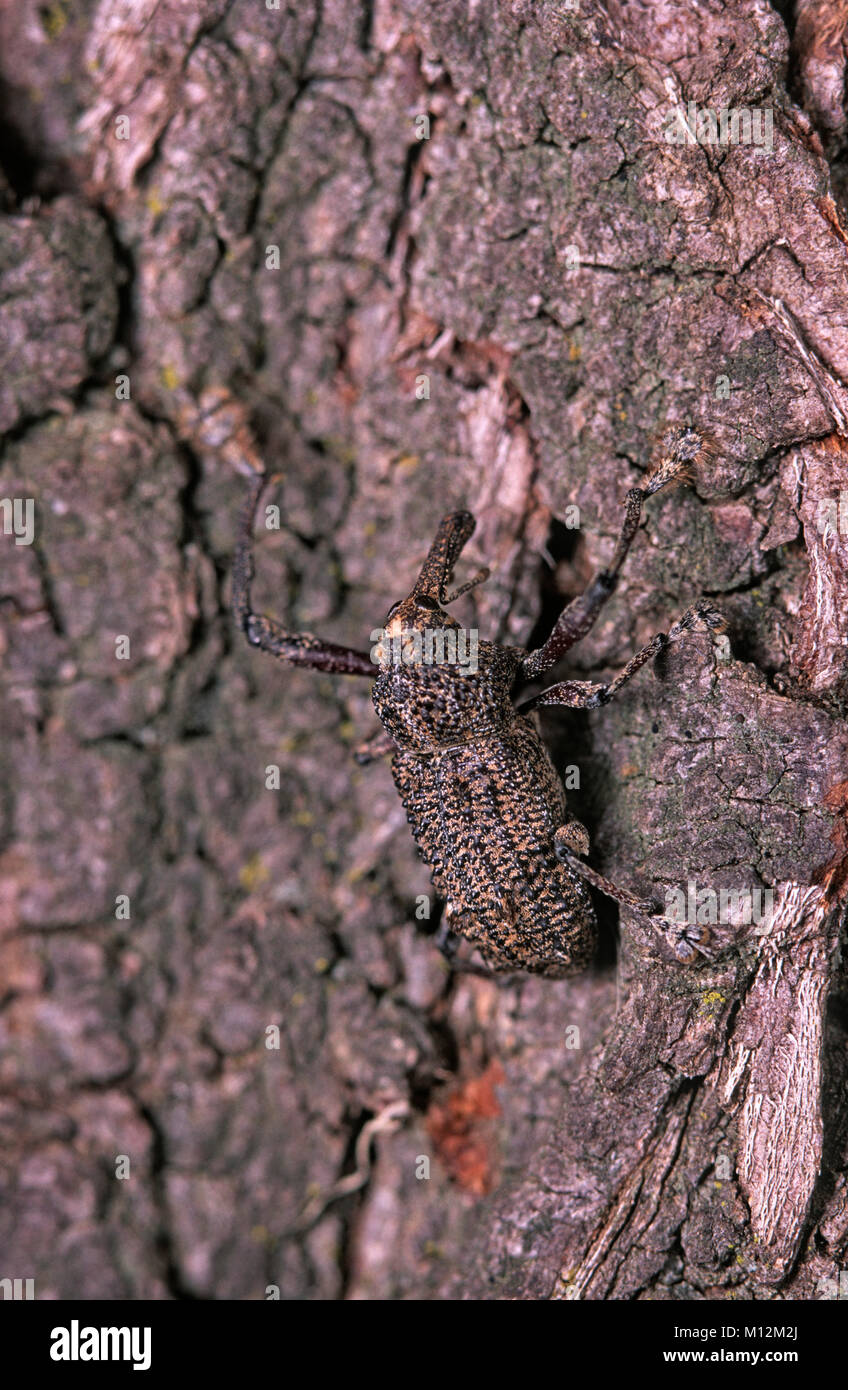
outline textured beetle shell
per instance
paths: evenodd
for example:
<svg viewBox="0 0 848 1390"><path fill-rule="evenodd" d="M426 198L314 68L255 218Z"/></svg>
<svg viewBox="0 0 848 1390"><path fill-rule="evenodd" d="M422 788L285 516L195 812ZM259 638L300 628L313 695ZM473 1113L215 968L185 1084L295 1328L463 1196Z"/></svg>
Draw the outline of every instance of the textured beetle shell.
<svg viewBox="0 0 848 1390"><path fill-rule="evenodd" d="M377 714L399 749L392 760L392 773L422 858L431 868L434 888L447 902L448 927L476 942L485 962L495 970L526 970L556 978L583 970L595 952L596 920L585 882L555 856L554 833L567 819L564 790L532 720L516 713L509 695L525 650L480 641L476 674L447 664L396 666L382 670L371 693Z"/></svg>

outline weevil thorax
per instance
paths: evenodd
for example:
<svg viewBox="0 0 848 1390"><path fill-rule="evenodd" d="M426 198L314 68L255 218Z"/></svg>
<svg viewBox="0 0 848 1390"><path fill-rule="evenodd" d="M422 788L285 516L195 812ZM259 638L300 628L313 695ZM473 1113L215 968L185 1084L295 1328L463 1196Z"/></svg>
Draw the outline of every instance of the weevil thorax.
<svg viewBox="0 0 848 1390"><path fill-rule="evenodd" d="M464 629L443 607L487 576L485 571L451 595L447 593L455 562L475 526L470 513L456 512L443 519L412 592L390 610L371 655L381 668L372 691L373 706L387 731L401 748L428 752L507 727L515 714L509 697L524 650L480 641L476 629Z"/></svg>

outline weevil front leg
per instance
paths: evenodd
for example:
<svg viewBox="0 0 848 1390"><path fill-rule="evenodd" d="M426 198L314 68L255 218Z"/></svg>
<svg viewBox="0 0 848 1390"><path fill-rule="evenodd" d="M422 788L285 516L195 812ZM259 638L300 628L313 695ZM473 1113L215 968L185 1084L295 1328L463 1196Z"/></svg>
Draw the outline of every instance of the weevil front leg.
<svg viewBox="0 0 848 1390"><path fill-rule="evenodd" d="M521 713L542 705L563 705L575 708L595 708L607 704L632 677L649 661L657 657L670 645L680 640L689 632L706 632L719 631L726 626L723 615L706 600L701 600L690 607L668 632L655 635L630 661L621 673L607 684L566 680L549 687L517 707Z"/></svg>
<svg viewBox="0 0 848 1390"><path fill-rule="evenodd" d="M606 602L616 589L621 570L639 525L643 501L671 482L682 479L707 452L708 446L703 434L687 426L675 426L668 432L660 460L647 476L642 486L630 490L625 497L625 517L612 559L608 567L600 571L586 590L565 607L544 646L526 656L521 667L521 676L530 680L550 669L579 640L589 632Z"/></svg>
<svg viewBox="0 0 848 1390"><path fill-rule="evenodd" d="M324 641L309 633L288 632L278 623L264 615L256 614L251 607L250 588L254 575L253 552L253 532L256 509L265 484L265 474L256 474L251 480L249 494L240 520L233 562L232 587L232 607L237 624L244 631L249 643L291 665L303 666L332 673L357 675L376 678L377 670L369 655L347 647Z"/></svg>

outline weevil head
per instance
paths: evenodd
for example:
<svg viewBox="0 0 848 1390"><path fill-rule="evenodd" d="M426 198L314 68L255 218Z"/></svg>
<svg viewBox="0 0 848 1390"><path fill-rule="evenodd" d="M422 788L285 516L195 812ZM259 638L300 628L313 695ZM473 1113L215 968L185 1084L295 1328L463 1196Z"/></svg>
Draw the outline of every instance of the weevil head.
<svg viewBox="0 0 848 1390"><path fill-rule="evenodd" d="M428 631L460 630L460 624L446 611L446 606L488 577L489 570L483 568L472 580L449 593L455 564L463 548L475 529L475 520L469 511L458 511L443 518L411 593L392 607L386 617L381 639L373 651L374 658L383 666L397 664L398 658L409 664L415 661L416 634L422 635Z"/></svg>
<svg viewBox="0 0 848 1390"><path fill-rule="evenodd" d="M459 630L459 623L429 595L418 595L414 593L393 606L386 618L377 652L380 664L391 664L393 659L396 665L399 654L404 663L411 664L415 659L414 654L416 639L429 630ZM395 656L392 657L390 644L394 644Z"/></svg>

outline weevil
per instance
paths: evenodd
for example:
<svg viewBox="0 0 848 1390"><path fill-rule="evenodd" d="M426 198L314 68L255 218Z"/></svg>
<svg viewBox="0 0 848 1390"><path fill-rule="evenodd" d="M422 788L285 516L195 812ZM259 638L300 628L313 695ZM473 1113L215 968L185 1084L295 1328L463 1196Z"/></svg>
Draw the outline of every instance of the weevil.
<svg viewBox="0 0 848 1390"><path fill-rule="evenodd" d="M356 752L360 763L390 752L392 774L420 853L431 870L433 886L445 903L442 943L449 951L461 936L473 942L491 971L526 971L557 979L579 971L589 964L596 946L596 918L587 883L645 915L658 914L659 905L611 883L581 861L590 849L587 829L569 814L562 784L541 740L532 711L537 707L559 705L589 709L607 704L643 666L690 632L723 628L723 617L706 601L695 602L668 631L654 636L608 684L563 680L521 702L520 686L544 675L592 627L616 586L648 497L687 474L708 455L704 433L687 425L667 429L657 463L625 497L623 525L610 563L563 610L544 644L535 650L481 640L474 666L397 658L398 643L408 656L422 634L460 631L446 607L489 577L485 569L451 592L455 566L476 525L470 511L456 511L444 517L410 594L390 609L381 632L386 636L370 654L323 641L309 633L285 631L277 622L252 610L249 593L254 572L252 540L256 509L265 484L265 475L255 474L240 526L233 562L233 611L250 644L290 664L373 679L372 700L383 731Z"/></svg>

